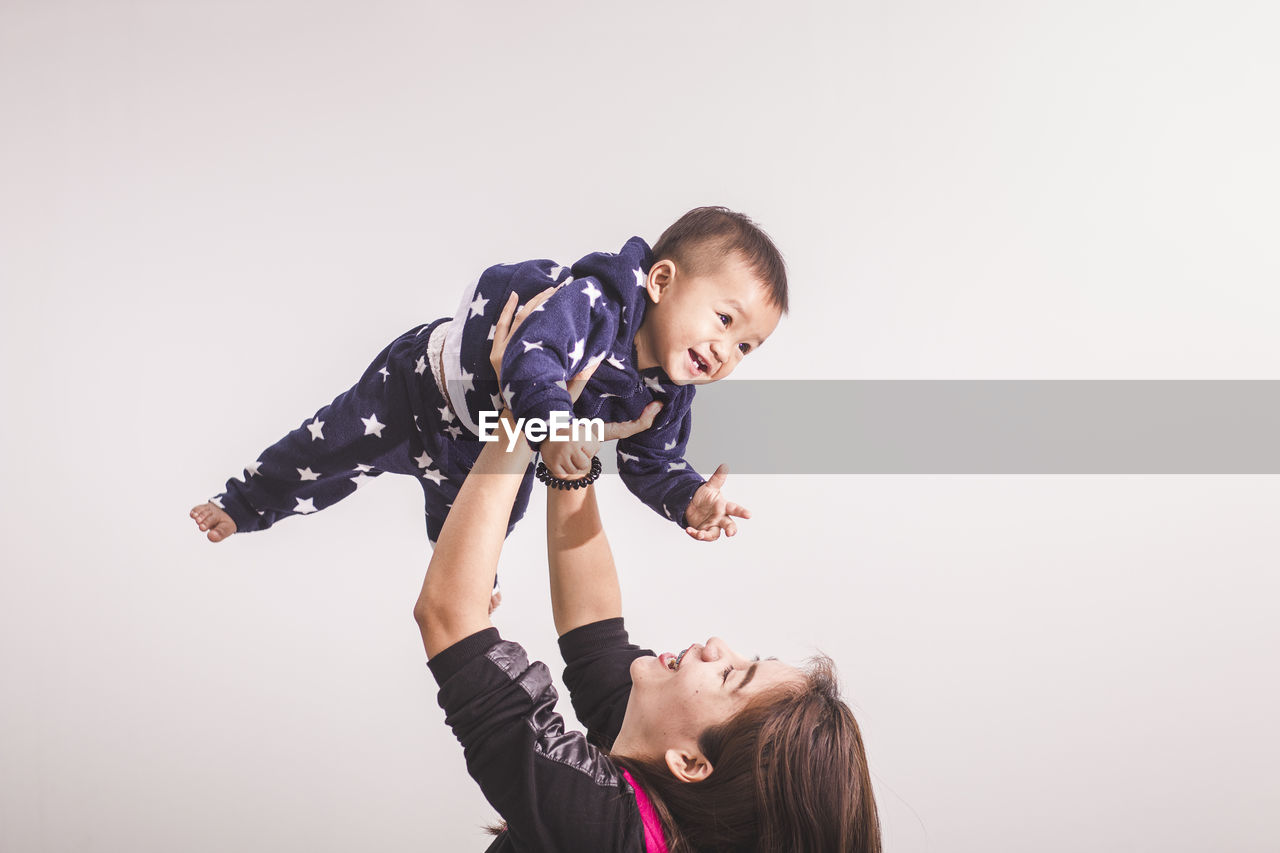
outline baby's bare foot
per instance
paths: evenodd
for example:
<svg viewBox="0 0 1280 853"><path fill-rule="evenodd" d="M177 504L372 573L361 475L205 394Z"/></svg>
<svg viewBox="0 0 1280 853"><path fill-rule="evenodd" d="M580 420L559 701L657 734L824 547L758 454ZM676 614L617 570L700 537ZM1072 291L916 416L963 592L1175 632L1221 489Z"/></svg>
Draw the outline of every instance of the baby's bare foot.
<svg viewBox="0 0 1280 853"><path fill-rule="evenodd" d="M210 502L192 508L189 516L196 521L198 528L202 531L207 531L207 538L212 542L219 542L236 532L236 525L227 513L222 509Z"/></svg>

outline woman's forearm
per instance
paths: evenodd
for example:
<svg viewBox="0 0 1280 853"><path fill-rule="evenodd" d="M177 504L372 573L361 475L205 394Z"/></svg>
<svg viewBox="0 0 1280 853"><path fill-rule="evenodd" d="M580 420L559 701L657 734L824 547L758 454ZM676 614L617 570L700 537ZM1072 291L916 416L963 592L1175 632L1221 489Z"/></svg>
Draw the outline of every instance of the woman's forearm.
<svg viewBox="0 0 1280 853"><path fill-rule="evenodd" d="M533 452L522 435L509 452L505 440L487 443L455 499L435 547L414 613L420 628L425 650L429 658L460 640L490 626L489 607L498 561L507 530L511 509Z"/></svg>
<svg viewBox="0 0 1280 853"><path fill-rule="evenodd" d="M616 568L596 503L595 487L570 490L548 489L547 531L548 557L553 616L557 633L561 635L579 626L622 615L620 590Z"/></svg>

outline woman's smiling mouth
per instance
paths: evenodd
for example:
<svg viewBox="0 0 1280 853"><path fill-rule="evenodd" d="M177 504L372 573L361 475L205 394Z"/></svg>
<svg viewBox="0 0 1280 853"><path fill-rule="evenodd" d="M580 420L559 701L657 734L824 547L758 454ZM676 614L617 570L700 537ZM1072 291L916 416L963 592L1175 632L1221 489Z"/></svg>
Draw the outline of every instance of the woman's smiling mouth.
<svg viewBox="0 0 1280 853"><path fill-rule="evenodd" d="M694 647L690 646L681 651L678 655L673 656L669 653L665 653L661 656L661 660L668 669L674 672L678 671L681 663L685 655Z"/></svg>

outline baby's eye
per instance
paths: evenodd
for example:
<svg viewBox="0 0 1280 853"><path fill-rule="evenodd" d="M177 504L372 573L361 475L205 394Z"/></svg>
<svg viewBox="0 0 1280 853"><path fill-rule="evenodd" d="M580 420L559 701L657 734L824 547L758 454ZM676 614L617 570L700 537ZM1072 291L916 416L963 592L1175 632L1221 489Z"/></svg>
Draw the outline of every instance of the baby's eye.
<svg viewBox="0 0 1280 853"><path fill-rule="evenodd" d="M746 343L742 343L738 345L739 350L745 355L751 351L751 345Z"/></svg>
<svg viewBox="0 0 1280 853"><path fill-rule="evenodd" d="M727 679L729 675L733 670L732 664L723 671L722 676L722 684L727 682Z"/></svg>
<svg viewBox="0 0 1280 853"><path fill-rule="evenodd" d="M731 318L727 315L722 313L717 315L724 326L729 325Z"/></svg>

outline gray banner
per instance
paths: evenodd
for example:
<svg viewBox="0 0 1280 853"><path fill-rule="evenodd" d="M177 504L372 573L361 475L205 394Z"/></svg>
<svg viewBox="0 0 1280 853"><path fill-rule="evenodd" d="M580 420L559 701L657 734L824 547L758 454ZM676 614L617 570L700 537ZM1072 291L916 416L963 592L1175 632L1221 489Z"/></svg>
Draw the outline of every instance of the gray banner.
<svg viewBox="0 0 1280 853"><path fill-rule="evenodd" d="M1183 474L1280 474L1280 381L930 381L727 381L699 389L694 408L694 427L687 458L705 477L722 461L738 474Z"/></svg>

